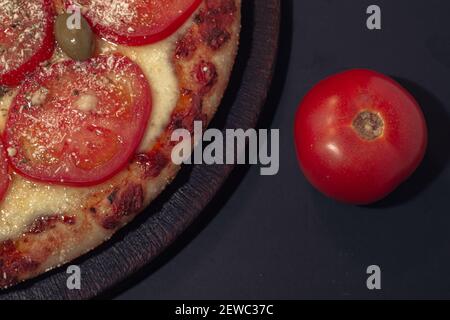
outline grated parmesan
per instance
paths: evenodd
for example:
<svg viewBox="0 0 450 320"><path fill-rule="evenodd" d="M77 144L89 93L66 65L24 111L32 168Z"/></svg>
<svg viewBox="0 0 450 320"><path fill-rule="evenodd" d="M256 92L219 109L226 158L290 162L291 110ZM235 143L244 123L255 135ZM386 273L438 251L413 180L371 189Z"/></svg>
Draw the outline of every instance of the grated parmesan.
<svg viewBox="0 0 450 320"><path fill-rule="evenodd" d="M45 30L46 18L45 10L41 1L17 0L0 0L0 21L2 22L0 26L0 75L5 74L17 68L31 58L35 53L37 49L41 47L45 37L44 30Z"/></svg>

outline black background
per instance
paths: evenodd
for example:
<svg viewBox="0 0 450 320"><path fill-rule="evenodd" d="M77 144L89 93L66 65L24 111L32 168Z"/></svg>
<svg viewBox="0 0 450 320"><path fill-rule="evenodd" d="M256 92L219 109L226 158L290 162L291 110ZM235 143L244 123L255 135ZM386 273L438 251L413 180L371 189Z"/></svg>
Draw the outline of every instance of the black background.
<svg viewBox="0 0 450 320"><path fill-rule="evenodd" d="M271 177L260 176L258 167L241 167L237 169L222 191L185 235L151 265L103 296L127 299L134 298L157 299L284 299L307 298L450 298L450 212L448 203L450 193L450 2L442 0L413 1L401 0L370 1L360 0L283 0L282 38L279 61L270 98L260 123L262 128L273 127L281 130L279 175ZM421 104L428 121L431 139L427 157L418 172L389 198L376 205L368 207L355 207L337 203L322 196L306 182L297 165L292 135L293 119L298 103L311 86L326 76L342 70L357 67L371 68L392 76L408 88ZM366 7L377 3L382 9L382 31L369 31L366 27ZM366 288L366 268L374 263L382 268L382 290L374 292Z"/></svg>

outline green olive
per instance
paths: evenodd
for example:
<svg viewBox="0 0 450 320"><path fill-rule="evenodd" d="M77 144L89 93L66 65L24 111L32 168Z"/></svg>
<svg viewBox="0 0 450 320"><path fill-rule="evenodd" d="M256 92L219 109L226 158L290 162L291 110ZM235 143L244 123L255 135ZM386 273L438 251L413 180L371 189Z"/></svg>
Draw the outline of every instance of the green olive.
<svg viewBox="0 0 450 320"><path fill-rule="evenodd" d="M82 16L79 26L75 25L74 17L68 13L64 13L57 17L55 25L55 36L58 43L62 50L71 58L78 61L84 61L92 57L94 50L94 35L87 21Z"/></svg>

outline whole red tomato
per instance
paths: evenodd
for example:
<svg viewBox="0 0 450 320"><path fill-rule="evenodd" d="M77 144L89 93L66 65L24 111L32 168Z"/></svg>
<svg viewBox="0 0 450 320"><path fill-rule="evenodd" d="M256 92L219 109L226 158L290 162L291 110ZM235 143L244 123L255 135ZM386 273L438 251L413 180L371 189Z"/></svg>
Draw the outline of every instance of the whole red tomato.
<svg viewBox="0 0 450 320"><path fill-rule="evenodd" d="M416 170L424 156L427 145L427 128L423 114L416 100L402 87L392 79L382 74L368 70L357 69L340 73L322 81L311 90L300 104L295 121L295 138L299 162L306 177L315 187L330 197L343 202L355 204L369 204L382 199L394 190Z"/></svg>

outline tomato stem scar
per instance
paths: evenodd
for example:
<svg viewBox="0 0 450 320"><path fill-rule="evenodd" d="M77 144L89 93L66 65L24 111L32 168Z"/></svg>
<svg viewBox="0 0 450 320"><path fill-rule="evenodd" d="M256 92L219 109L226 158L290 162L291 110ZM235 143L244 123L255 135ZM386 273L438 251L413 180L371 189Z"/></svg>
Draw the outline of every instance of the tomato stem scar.
<svg viewBox="0 0 450 320"><path fill-rule="evenodd" d="M381 116L377 113L369 111L361 111L353 121L353 127L360 137L366 140L374 140L378 138L383 135L384 129L384 122Z"/></svg>

